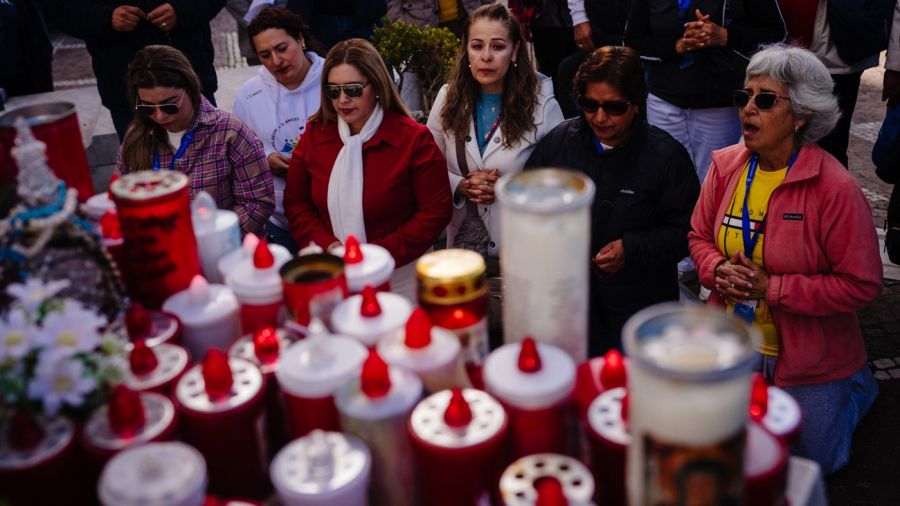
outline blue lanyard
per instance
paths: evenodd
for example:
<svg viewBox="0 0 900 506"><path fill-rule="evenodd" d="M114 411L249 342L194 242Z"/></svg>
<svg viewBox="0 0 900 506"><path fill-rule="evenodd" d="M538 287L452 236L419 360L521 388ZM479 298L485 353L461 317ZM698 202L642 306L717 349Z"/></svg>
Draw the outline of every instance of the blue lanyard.
<svg viewBox="0 0 900 506"><path fill-rule="evenodd" d="M768 211L760 222L756 230L751 230L751 221L749 215L748 203L750 190L758 167L758 154L753 153L750 159L747 173L742 211L742 231L745 255L748 259L752 259L753 252L758 241L760 232L763 230L768 216ZM799 149L792 154L786 171L789 172L797 158Z"/></svg>
<svg viewBox="0 0 900 506"><path fill-rule="evenodd" d="M168 168L170 171L174 169L175 162L186 153L185 152L192 140L197 127L187 132L182 139L179 147L173 156L171 160ZM154 149L152 160L152 166L154 171L160 171L160 166L159 159L157 151Z"/></svg>
<svg viewBox="0 0 900 506"><path fill-rule="evenodd" d="M692 0L677 0L677 4L679 13L679 19L683 21L684 16L692 2Z"/></svg>
<svg viewBox="0 0 900 506"><path fill-rule="evenodd" d="M599 154L602 154L605 150L599 138L595 135L592 135L596 149Z"/></svg>

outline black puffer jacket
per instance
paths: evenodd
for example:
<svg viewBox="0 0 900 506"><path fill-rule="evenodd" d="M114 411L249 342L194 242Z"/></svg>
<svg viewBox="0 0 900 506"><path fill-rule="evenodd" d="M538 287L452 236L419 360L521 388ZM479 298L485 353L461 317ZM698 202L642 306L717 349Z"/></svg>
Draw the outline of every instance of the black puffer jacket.
<svg viewBox="0 0 900 506"><path fill-rule="evenodd" d="M630 135L617 148L598 153L593 139L594 133L583 116L561 123L540 141L526 164L526 169L541 167L562 167L581 171L591 178L597 189L592 208L591 254L595 255L605 245L617 239L623 239L625 262L623 269L608 277L593 276L591 286L591 353L600 353L612 346L621 348L619 337L623 323L637 311L652 304L678 299L677 262L688 254L687 235L690 230L690 218L701 189L690 158L684 147L664 131L649 125L640 117L634 121Z"/></svg>
<svg viewBox="0 0 900 506"><path fill-rule="evenodd" d="M584 0L585 13L588 18L592 33L592 38L596 47L600 47L608 45L622 45L623 36L632 0Z"/></svg>
<svg viewBox="0 0 900 506"><path fill-rule="evenodd" d="M210 96L217 88L213 49L209 22L224 6L226 0L39 0L45 15L64 32L84 41L92 58L92 66L98 81L98 89L104 106L113 110L128 109L127 88L127 67L139 49L151 44L168 44L182 51L189 60L200 79L204 94ZM170 3L176 11L177 26L166 34L148 21L142 21L132 32L117 32L112 29L112 12L121 5L133 5L148 13L163 3Z"/></svg>

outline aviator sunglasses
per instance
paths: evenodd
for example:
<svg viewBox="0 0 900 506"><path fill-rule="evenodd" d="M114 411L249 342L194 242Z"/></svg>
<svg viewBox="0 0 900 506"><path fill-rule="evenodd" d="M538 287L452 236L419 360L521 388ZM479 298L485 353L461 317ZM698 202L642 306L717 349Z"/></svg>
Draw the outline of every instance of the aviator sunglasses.
<svg viewBox="0 0 900 506"><path fill-rule="evenodd" d="M733 90L733 99L734 105L738 108L744 108L750 102L751 98L754 99L755 107L760 110L769 110L774 106L778 99L791 101L789 97L783 96L773 92L764 91L753 95L748 90Z"/></svg>
<svg viewBox="0 0 900 506"><path fill-rule="evenodd" d="M324 92L327 98L334 100L339 98L341 91L343 91L349 98L357 98L362 96L364 88L370 84L367 82L365 83L351 83L342 85L328 84L324 85Z"/></svg>
<svg viewBox="0 0 900 506"><path fill-rule="evenodd" d="M627 100L600 102L584 97L579 97L578 102L580 107L584 112L593 114L602 108L607 115L614 116L621 116L627 112L631 102Z"/></svg>
<svg viewBox="0 0 900 506"><path fill-rule="evenodd" d="M136 111L145 117L151 117L155 112L157 108L167 115L175 115L179 112L181 103L185 94L184 90L177 101L178 102L162 104L137 104L135 107Z"/></svg>

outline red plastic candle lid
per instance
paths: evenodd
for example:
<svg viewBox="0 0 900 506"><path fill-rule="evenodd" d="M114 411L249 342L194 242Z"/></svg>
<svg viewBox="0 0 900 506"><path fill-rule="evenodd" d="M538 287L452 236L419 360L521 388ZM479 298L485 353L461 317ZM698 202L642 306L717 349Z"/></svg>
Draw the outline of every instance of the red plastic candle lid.
<svg viewBox="0 0 900 506"><path fill-rule="evenodd" d="M233 378L230 394L220 397L212 397L208 395L204 376L201 365L195 366L186 372L179 380L175 390L175 396L179 405L188 410L203 413L219 413L239 408L259 398L262 393L263 377L259 368L249 361L235 357L230 357L227 362ZM221 390L227 382L222 377L215 380L220 382L215 388ZM214 367L220 368L221 364Z"/></svg>
<svg viewBox="0 0 900 506"><path fill-rule="evenodd" d="M85 423L83 436L85 441L90 445L101 449L117 451L125 448L157 439L162 435L175 430L175 408L172 402L166 396L151 392L140 392L138 397L144 416L144 423L128 436L114 429L110 421L110 404L98 408Z"/></svg>
<svg viewBox="0 0 900 506"><path fill-rule="evenodd" d="M143 377L155 371L159 363L157 356L153 349L149 348L143 338L135 341L129 355L129 364L131 373L137 377Z"/></svg>
<svg viewBox="0 0 900 506"><path fill-rule="evenodd" d="M151 390L166 384L184 372L189 364L189 355L185 349L176 345L163 343L151 348L154 354L158 364L152 371L144 375L138 376L130 371L126 374L125 383L129 388L140 391Z"/></svg>
<svg viewBox="0 0 900 506"><path fill-rule="evenodd" d="M541 356L537 348L535 341L532 337L526 337L521 343L520 351L517 364L520 372L527 373L534 373L540 371L542 367Z"/></svg>
<svg viewBox="0 0 900 506"><path fill-rule="evenodd" d="M107 421L112 431L123 438L130 439L142 431L146 421L145 413L139 393L120 383L114 389L107 406Z"/></svg>
<svg viewBox="0 0 900 506"><path fill-rule="evenodd" d="M764 418L768 409L768 402L769 396L768 391L768 387L763 377L760 373L754 373L751 389L749 413L752 420L758 422Z"/></svg>
<svg viewBox="0 0 900 506"><path fill-rule="evenodd" d="M537 492L537 499L534 506L569 506L569 503L564 493L563 487L559 480L554 477L545 477L536 480L535 485Z"/></svg>
<svg viewBox="0 0 900 506"><path fill-rule="evenodd" d="M618 350L613 349L605 354L602 367L600 371L600 383L604 389L609 389L623 387L627 387L627 372L624 360L621 354Z"/></svg>
<svg viewBox="0 0 900 506"><path fill-rule="evenodd" d="M229 355L245 359L257 365L264 374L270 373L278 369L282 356L294 341L294 334L284 329L273 329L277 348L272 347L272 343L267 336L264 340L258 331L255 335L245 335L235 342L229 349ZM261 351L263 356L272 360L267 362L263 362L260 356ZM257 345L257 337L260 337L260 344L266 343L261 349Z"/></svg>
<svg viewBox="0 0 900 506"><path fill-rule="evenodd" d="M48 419L39 417L34 419L46 436L28 450L18 451L8 444L10 436L8 432L10 428L8 424L0 424L0 471L17 471L27 469L51 460L71 444L75 434L74 424L66 418L61 416Z"/></svg>
<svg viewBox="0 0 900 506"><path fill-rule="evenodd" d="M433 446L445 448L464 448L482 444L505 433L507 426L507 415L501 404L488 393L480 390L466 388L462 390L462 395L471 412L471 423L461 427L448 424L445 419L452 395L452 390L445 390L432 395L419 403L412 412L410 419L410 429L415 438ZM450 420L454 425L463 421L468 417L463 413L451 412Z"/></svg>

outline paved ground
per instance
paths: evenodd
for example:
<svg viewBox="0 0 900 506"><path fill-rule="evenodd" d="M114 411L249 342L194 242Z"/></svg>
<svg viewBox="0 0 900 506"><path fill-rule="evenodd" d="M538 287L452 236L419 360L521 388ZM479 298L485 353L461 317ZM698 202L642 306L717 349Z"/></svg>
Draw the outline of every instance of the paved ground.
<svg viewBox="0 0 900 506"><path fill-rule="evenodd" d="M847 467L826 481L831 501L835 505L900 504L900 473L895 464L900 458L900 351L900 282L887 280L882 294L875 303L859 312L871 364L879 380L881 394L858 430L854 442L852 459ZM880 99L882 73L877 68L864 73L858 105L851 130L850 169L860 182L873 208L873 223L882 225L891 188L876 178L869 154L884 115L884 109ZM57 88L95 85L88 55L80 41L56 34L55 43L54 71ZM221 70L247 64L239 55L235 21L224 11L213 22L214 43L216 50L216 67Z"/></svg>

